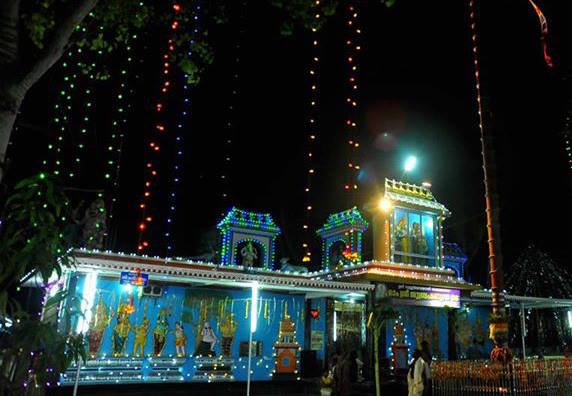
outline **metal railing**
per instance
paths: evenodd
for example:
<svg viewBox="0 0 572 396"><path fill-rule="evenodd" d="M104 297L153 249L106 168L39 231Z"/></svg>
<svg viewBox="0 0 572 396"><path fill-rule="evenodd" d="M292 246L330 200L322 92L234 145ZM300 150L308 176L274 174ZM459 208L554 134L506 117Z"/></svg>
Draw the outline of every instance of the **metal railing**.
<svg viewBox="0 0 572 396"><path fill-rule="evenodd" d="M495 363L488 361L464 361L434 362L431 367L433 382L433 396L481 395L494 396L498 395L539 396L559 396L572 395L572 361L568 359L531 359L529 360L516 360L508 364Z"/></svg>

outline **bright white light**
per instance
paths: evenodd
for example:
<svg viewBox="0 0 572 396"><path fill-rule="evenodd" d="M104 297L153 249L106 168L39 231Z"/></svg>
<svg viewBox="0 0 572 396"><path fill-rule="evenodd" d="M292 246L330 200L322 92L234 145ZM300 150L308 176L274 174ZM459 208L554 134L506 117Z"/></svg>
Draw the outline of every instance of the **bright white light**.
<svg viewBox="0 0 572 396"><path fill-rule="evenodd" d="M133 289L133 286L130 284L126 284L122 285L122 291L128 293L132 293Z"/></svg>
<svg viewBox="0 0 572 396"><path fill-rule="evenodd" d="M378 204L379 209L380 209L385 212L387 212L391 210L392 204L390 200L384 197L385 198L381 198Z"/></svg>
<svg viewBox="0 0 572 396"><path fill-rule="evenodd" d="M433 226L434 224L432 219L430 218L426 221L425 222L425 223L428 229L429 228L433 228Z"/></svg>
<svg viewBox="0 0 572 396"><path fill-rule="evenodd" d="M97 280L97 273L93 272L86 273L85 281L83 287L81 307L82 315L79 319L77 324L76 331L78 333L86 333L89 328L89 324L91 320L93 304L95 299Z"/></svg>
<svg viewBox="0 0 572 396"><path fill-rule="evenodd" d="M335 310L334 309L333 318L333 341L336 342L337 340L337 314Z"/></svg>
<svg viewBox="0 0 572 396"><path fill-rule="evenodd" d="M568 320L568 324L571 329L572 327L572 312L570 309L567 313Z"/></svg>
<svg viewBox="0 0 572 396"><path fill-rule="evenodd" d="M413 170L415 167L417 163L417 157L415 156L410 156L406 159L404 167L405 172L409 172Z"/></svg>
<svg viewBox="0 0 572 396"><path fill-rule="evenodd" d="M251 334L255 332L257 328L258 308L258 296L259 286L257 282L254 282L251 287L251 313L250 311L251 319L250 326Z"/></svg>

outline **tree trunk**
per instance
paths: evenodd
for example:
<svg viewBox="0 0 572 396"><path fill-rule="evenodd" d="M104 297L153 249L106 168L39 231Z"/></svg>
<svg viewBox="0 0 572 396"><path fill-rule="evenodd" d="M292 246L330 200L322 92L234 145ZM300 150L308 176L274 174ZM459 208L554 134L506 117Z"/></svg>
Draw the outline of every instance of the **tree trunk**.
<svg viewBox="0 0 572 396"><path fill-rule="evenodd" d="M374 373L376 393L376 396L381 396L380 387L379 362L379 327L375 326L373 333L374 337Z"/></svg>
<svg viewBox="0 0 572 396"><path fill-rule="evenodd" d="M12 131L14 126L17 115L17 109L19 109L20 103L18 103L16 109L0 109L0 183L4 176L6 168L6 155L11 136Z"/></svg>

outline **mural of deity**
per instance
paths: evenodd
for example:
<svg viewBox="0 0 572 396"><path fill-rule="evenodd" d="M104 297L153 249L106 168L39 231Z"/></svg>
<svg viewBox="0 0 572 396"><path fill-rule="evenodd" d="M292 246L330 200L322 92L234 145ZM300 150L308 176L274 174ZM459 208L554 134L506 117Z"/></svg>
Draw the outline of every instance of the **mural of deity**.
<svg viewBox="0 0 572 396"><path fill-rule="evenodd" d="M227 313L224 319L220 325L221 335L221 343L222 355L226 357L230 357L232 350L232 346L236 329L237 327L237 323L234 319L232 313Z"/></svg>
<svg viewBox="0 0 572 396"><path fill-rule="evenodd" d="M145 313L143 319L140 325L134 326L134 334L135 334L134 338L133 355L136 356L144 356L144 351L146 343L149 327L150 322Z"/></svg>
<svg viewBox="0 0 572 396"><path fill-rule="evenodd" d="M97 304L94 309L87 334L88 350L88 354L93 357L95 357L99 351L103 338L104 333L112 318L112 314L108 313L107 307L105 305L102 298L100 296Z"/></svg>
<svg viewBox="0 0 572 396"><path fill-rule="evenodd" d="M178 320L175 324L175 343L176 353L178 357L184 357L186 354L186 342L187 342L182 323Z"/></svg>
<svg viewBox="0 0 572 396"><path fill-rule="evenodd" d="M407 225L407 218L403 216L397 223L395 229L395 251L405 252L405 253L409 252L409 239ZM408 261L408 258L404 255L403 260L404 263Z"/></svg>
<svg viewBox="0 0 572 396"><path fill-rule="evenodd" d="M254 248L253 243L249 241L241 250L240 252L242 257L242 265L246 267L251 267L255 264L254 263L258 258L258 254L256 248Z"/></svg>
<svg viewBox="0 0 572 396"><path fill-rule="evenodd" d="M118 357L123 355L129 333L131 329L130 316L133 311L133 306L129 304L119 301L117 311L116 323L113 329L112 338L112 350L113 356Z"/></svg>
<svg viewBox="0 0 572 396"><path fill-rule="evenodd" d="M155 356L160 356L164 348L166 341L167 334L169 331L169 326L168 319L169 313L166 308L162 308L159 312L157 319L155 328L153 332L153 352Z"/></svg>
<svg viewBox="0 0 572 396"><path fill-rule="evenodd" d="M428 244L426 240L424 235L423 235L421 227L419 223L416 222L412 224L411 242L412 252L416 254L426 255L428 251Z"/></svg>
<svg viewBox="0 0 572 396"><path fill-rule="evenodd" d="M199 343L195 355L204 356L215 356L214 347L217 341L217 338L215 334L208 321L205 322L200 333Z"/></svg>

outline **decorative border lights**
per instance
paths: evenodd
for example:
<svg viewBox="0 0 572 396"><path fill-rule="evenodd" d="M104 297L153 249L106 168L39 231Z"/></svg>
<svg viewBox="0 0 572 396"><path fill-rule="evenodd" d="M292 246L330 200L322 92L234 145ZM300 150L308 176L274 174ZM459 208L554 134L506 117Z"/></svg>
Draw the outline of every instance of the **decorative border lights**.
<svg viewBox="0 0 572 396"><path fill-rule="evenodd" d="M266 213L257 213L241 210L234 207L229 210L224 218L217 226L217 228L224 229L231 226L238 227L245 227L251 229L263 231L280 233L281 231L279 227L274 222L271 215Z"/></svg>

